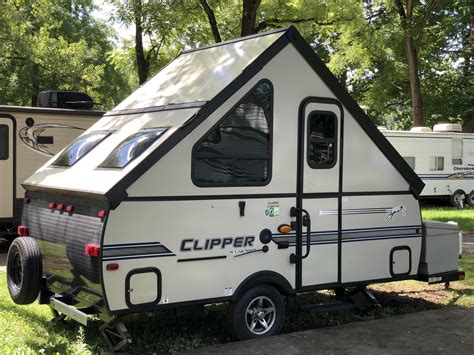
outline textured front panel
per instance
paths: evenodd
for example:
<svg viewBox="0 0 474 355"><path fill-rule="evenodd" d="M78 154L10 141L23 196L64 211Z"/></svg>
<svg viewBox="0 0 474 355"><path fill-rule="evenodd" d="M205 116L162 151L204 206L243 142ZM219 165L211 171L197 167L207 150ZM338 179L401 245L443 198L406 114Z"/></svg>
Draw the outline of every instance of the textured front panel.
<svg viewBox="0 0 474 355"><path fill-rule="evenodd" d="M86 283L91 282L96 284L100 283L100 257L86 255L85 250L86 244L100 245L104 224L103 219L98 217L98 211L107 209L104 203L82 201L78 199L67 199L34 194L29 194L31 202L24 206L22 224L28 227L30 236L36 239L40 247L43 259L43 271L48 276L54 276L73 283ZM73 211L70 213L65 210L68 205L73 205ZM63 204L63 210L58 209L58 204ZM55 208L51 207L50 203L54 203Z"/></svg>

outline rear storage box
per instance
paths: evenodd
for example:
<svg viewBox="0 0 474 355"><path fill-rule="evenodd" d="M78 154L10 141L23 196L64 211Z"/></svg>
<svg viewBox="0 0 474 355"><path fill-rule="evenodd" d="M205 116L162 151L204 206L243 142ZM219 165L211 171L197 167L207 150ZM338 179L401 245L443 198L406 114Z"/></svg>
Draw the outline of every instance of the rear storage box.
<svg viewBox="0 0 474 355"><path fill-rule="evenodd" d="M458 260L460 253L460 235L458 226L455 222L447 223L432 221L423 221L423 228L422 247L419 274L426 276L435 275L452 271L458 270Z"/></svg>

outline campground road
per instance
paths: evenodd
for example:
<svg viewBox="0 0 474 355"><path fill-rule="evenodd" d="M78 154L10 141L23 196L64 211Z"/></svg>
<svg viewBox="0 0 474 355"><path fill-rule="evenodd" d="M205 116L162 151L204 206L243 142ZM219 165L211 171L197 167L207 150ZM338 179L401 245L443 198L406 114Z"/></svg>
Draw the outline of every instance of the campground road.
<svg viewBox="0 0 474 355"><path fill-rule="evenodd" d="M467 309L455 307L446 307L441 309L356 323L280 335L271 337L224 344L197 349L188 354L244 354L246 353L275 355L280 354L385 354L474 354L474 309Z"/></svg>

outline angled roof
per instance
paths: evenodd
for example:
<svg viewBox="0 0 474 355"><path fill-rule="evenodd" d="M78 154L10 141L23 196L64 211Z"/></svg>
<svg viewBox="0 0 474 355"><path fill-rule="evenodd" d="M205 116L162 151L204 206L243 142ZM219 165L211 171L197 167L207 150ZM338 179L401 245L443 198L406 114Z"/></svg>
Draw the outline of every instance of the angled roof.
<svg viewBox="0 0 474 355"><path fill-rule="evenodd" d="M123 102L114 110L139 110L147 105L158 109L175 105L178 109L181 103L203 102L199 112L184 126L141 162L136 168L109 191L107 195L113 206L119 203L126 195L126 189L151 167L179 142L246 83L266 64L284 48L291 43L355 119L370 138L410 185L413 194L418 197L423 188L424 184L334 76L314 51L294 27L243 38L183 53L175 60Z"/></svg>
<svg viewBox="0 0 474 355"><path fill-rule="evenodd" d="M113 111L136 109L196 102L209 101L240 75L242 71L273 43L284 34L284 29L257 36L253 36L244 40L236 40L188 51L182 53L118 105Z"/></svg>

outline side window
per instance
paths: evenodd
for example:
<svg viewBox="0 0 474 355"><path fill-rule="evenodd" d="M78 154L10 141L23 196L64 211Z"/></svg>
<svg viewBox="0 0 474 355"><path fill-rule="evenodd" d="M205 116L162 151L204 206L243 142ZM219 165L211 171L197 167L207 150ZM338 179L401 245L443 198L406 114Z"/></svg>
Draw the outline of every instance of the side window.
<svg viewBox="0 0 474 355"><path fill-rule="evenodd" d="M312 111L308 117L307 130L307 162L310 167L314 169L326 169L331 168L336 164L337 156L336 148L337 146L337 117L333 112L319 111Z"/></svg>
<svg viewBox="0 0 474 355"><path fill-rule="evenodd" d="M430 157L430 170L433 171L439 171L444 170L444 157Z"/></svg>
<svg viewBox="0 0 474 355"><path fill-rule="evenodd" d="M7 160L9 157L9 127L6 125L0 125L0 160Z"/></svg>
<svg viewBox="0 0 474 355"><path fill-rule="evenodd" d="M412 169L415 170L415 157L403 157L403 158Z"/></svg>
<svg viewBox="0 0 474 355"><path fill-rule="evenodd" d="M271 146L273 90L269 81L262 81L255 87L215 126L193 147L192 174L193 182L198 186L255 186L268 184L271 177Z"/></svg>

